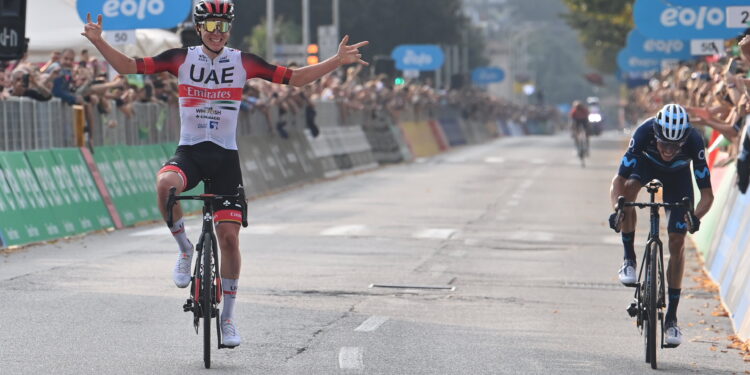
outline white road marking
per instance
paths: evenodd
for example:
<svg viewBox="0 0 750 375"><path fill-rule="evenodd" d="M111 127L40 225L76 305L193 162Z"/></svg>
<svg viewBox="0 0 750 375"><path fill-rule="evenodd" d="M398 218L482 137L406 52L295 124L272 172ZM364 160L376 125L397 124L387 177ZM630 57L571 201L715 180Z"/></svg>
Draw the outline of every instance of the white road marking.
<svg viewBox="0 0 750 375"><path fill-rule="evenodd" d="M516 240L528 240L544 242L551 242L555 237L553 233L545 232L520 231L517 231L512 233L509 237L509 239Z"/></svg>
<svg viewBox="0 0 750 375"><path fill-rule="evenodd" d="M169 229L165 227L161 226L159 227L140 231L130 234L130 236L142 237L143 236L162 236L170 234ZM190 232L194 230L199 230L199 228L191 226L186 226L184 231Z"/></svg>
<svg viewBox="0 0 750 375"><path fill-rule="evenodd" d="M338 358L339 360L339 367L342 369L360 369L364 367L363 360L363 354L361 348L357 347L341 347Z"/></svg>
<svg viewBox="0 0 750 375"><path fill-rule="evenodd" d="M529 188L533 183L534 181L530 179L526 179L519 185L519 189L521 190L525 190Z"/></svg>
<svg viewBox="0 0 750 375"><path fill-rule="evenodd" d="M254 234L260 234L264 235L277 233L285 227L281 225L249 225L248 227L243 229L242 231L247 233Z"/></svg>
<svg viewBox="0 0 750 375"><path fill-rule="evenodd" d="M342 226L337 226L333 227L323 230L320 234L324 236L349 236L361 234L365 231L366 227L362 225L344 225Z"/></svg>
<svg viewBox="0 0 750 375"><path fill-rule="evenodd" d="M512 199L507 202L507 205L513 207L518 206L520 202L516 199Z"/></svg>
<svg viewBox="0 0 750 375"><path fill-rule="evenodd" d="M412 237L416 238L429 239L448 239L456 233L456 229L445 229L434 228L422 230L418 232L413 233Z"/></svg>
<svg viewBox="0 0 750 375"><path fill-rule="evenodd" d="M522 198L523 197L523 193L521 192L517 192L515 193L511 196L512 198L517 200L518 199Z"/></svg>
<svg viewBox="0 0 750 375"><path fill-rule="evenodd" d="M617 237L616 235L611 235L613 236L607 236L602 238L603 242L606 244L616 245L620 245L622 244L622 240L621 237Z"/></svg>
<svg viewBox="0 0 750 375"><path fill-rule="evenodd" d="M378 328L387 321L390 319L385 316L381 316L373 315L366 320L353 330L359 332L372 332Z"/></svg>
<svg viewBox="0 0 750 375"><path fill-rule="evenodd" d="M480 244L480 241L476 239L466 239L464 242L465 245L470 246L474 246Z"/></svg>
<svg viewBox="0 0 750 375"><path fill-rule="evenodd" d="M504 158L496 157L489 157L485 158L485 160L486 163L490 163L497 164L505 162L505 160Z"/></svg>
<svg viewBox="0 0 750 375"><path fill-rule="evenodd" d="M530 163L539 165L544 164L548 163L547 162L545 159L532 159L531 158Z"/></svg>

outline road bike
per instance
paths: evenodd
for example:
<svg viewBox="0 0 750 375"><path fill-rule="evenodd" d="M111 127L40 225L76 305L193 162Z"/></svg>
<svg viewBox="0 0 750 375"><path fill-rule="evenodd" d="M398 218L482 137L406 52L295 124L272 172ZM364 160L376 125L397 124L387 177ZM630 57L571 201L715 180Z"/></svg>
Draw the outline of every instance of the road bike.
<svg viewBox="0 0 750 375"><path fill-rule="evenodd" d="M195 196L176 195L176 188L172 187L169 191L169 195L166 205L168 215L167 223L171 228L173 224L172 207L180 200L203 200L202 230L195 249L196 260L190 286L190 297L183 306L184 312L193 312L193 323L196 333L199 334L200 320L203 319L203 347L205 368L210 368L211 350L211 319L216 318L216 326L218 349L233 349L233 346L226 346L222 344L220 313L218 306L221 301L223 293L219 268L219 259L217 241L214 231L214 211L212 202L217 202L237 200L241 206L242 218L242 226L247 228L247 207L245 197L244 188L240 186L236 195L219 195L206 193ZM204 180L205 191L209 191L210 180Z"/></svg>
<svg viewBox="0 0 750 375"><path fill-rule="evenodd" d="M675 347L664 342L664 313L662 309L666 308L664 267L663 258L663 244L659 237L659 208L671 209L683 207L687 209L687 229L692 234L695 227L692 200L688 197L684 197L681 202L671 203L661 203L655 202L655 195L663 186L661 181L654 179L645 186L650 196L650 202L626 202L623 196L618 197L617 208L616 231L619 232L624 214L624 207L650 208L650 229L636 284L628 285L635 287L634 300L627 309L628 314L632 317L636 318L637 326L644 337L645 361L651 365L652 369L657 369L656 351L657 347L657 325L661 327L660 348L670 348Z"/></svg>
<svg viewBox="0 0 750 375"><path fill-rule="evenodd" d="M571 125L574 127L574 133L573 135L576 148L576 153L580 160L581 166L585 168L585 160L589 155L589 138L587 133L588 131L587 129L588 125L584 122L575 122Z"/></svg>

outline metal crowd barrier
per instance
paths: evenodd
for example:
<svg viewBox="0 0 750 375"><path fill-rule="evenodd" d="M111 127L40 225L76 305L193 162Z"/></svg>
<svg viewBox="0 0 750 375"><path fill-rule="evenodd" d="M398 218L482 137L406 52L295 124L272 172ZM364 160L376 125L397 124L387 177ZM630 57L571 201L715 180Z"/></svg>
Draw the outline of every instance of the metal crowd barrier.
<svg viewBox="0 0 750 375"><path fill-rule="evenodd" d="M0 151L22 151L76 146L73 123L73 111L71 106L56 98L44 103L28 98L13 97L0 102ZM133 103L133 116L128 117L112 103L110 113L100 113L95 106L87 109L87 122L91 144L95 147L109 145L145 145L178 141L180 124L178 107L159 103ZM238 124L238 136L268 134L269 130L266 117L260 111L240 112ZM304 118L301 114L294 116L285 116L289 129L297 126L302 127ZM273 108L271 117L274 125L278 118L278 111Z"/></svg>

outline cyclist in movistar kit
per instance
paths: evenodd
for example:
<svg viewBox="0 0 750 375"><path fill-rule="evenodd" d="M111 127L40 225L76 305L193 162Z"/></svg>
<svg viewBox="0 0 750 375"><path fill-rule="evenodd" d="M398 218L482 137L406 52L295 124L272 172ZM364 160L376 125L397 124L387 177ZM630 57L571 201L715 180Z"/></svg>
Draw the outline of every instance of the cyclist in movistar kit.
<svg viewBox="0 0 750 375"><path fill-rule="evenodd" d="M655 178L663 182L663 202L668 203L680 202L683 197L693 197L693 184L689 165L692 160L695 180L700 190L701 198L695 209L693 220L697 229L700 220L709 210L713 201L713 195L704 142L699 133L691 127L688 114L682 106L675 104L667 104L653 117L648 119L636 129L621 163L618 173L612 181L611 194L612 205L616 208L618 196L624 196L627 201L634 201L643 186ZM683 336L677 324L676 312L680 296L684 265L684 243L687 226L685 217L688 213L684 208L668 210L668 225L670 258L667 271L668 297L669 302L665 319L665 340L667 344L680 345ZM635 207L624 208L624 218L622 224L622 241L624 245L624 262L618 274L620 281L627 286L635 286L637 281L634 242L636 216ZM616 214L612 214L609 219L610 225L614 230L617 226Z"/></svg>
<svg viewBox="0 0 750 375"><path fill-rule="evenodd" d="M272 65L255 55L226 47L234 17L234 4L228 0L202 0L194 7L193 18L203 45L187 48L168 50L155 57L131 58L119 52L102 39L102 15L93 23L89 14L83 35L88 38L112 66L121 74L152 74L167 71L178 77L181 128L179 145L175 154L157 174L158 206L166 222L165 206L170 187L176 187L178 192L193 189L202 179L211 178L211 194L234 195L242 182L236 139L237 119L244 85L250 78L259 78L276 83L303 86L316 80L345 64L357 63L367 65L357 49L369 43L365 42L348 45L348 35L343 38L336 55L320 63L296 69ZM221 317L223 345L236 347L241 341L233 316L241 263L238 238L241 219L239 203L225 201L215 207L216 232L221 252L221 270L224 301ZM174 224L170 229L179 246L178 258L173 271L174 282L180 289L190 285L193 247L185 232L183 214L179 205L174 205Z"/></svg>

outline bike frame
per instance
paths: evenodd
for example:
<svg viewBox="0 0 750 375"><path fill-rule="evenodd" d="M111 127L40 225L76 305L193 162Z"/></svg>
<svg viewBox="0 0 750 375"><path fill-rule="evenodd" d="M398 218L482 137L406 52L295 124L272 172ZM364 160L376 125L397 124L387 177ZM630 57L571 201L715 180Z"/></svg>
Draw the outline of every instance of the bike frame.
<svg viewBox="0 0 750 375"><path fill-rule="evenodd" d="M218 349L231 348L222 344L218 305L222 298L222 290L219 263L218 245L215 233L214 212L212 202L236 198L241 206L242 226L247 228L247 206L243 187L239 186L237 195L219 195L207 193L195 196L188 196L176 195L176 188L172 187L169 191L169 195L166 206L167 216L167 224L171 227L173 223L173 215L172 208L180 200L200 200L204 202L202 212L202 227L200 236L195 249L196 259L190 290L190 297L183 306L184 312L194 312L194 328L198 334L200 323L200 318L217 319L216 325ZM210 354L207 343L203 351L206 368L210 368ZM201 304L201 297L203 293L210 293L210 305ZM206 240L210 241L210 249L211 253L204 257L204 251L207 245ZM206 179L204 183L205 191L210 191L211 181ZM210 264L208 275L204 271L206 262ZM209 334L205 333L205 343L209 340ZM206 276L210 281L206 284ZM210 324L210 321L203 324Z"/></svg>
<svg viewBox="0 0 750 375"><path fill-rule="evenodd" d="M662 328L664 315L661 310L666 307L666 300L663 252L663 244L659 236L660 221L659 208L668 209L682 207L688 209L688 226L692 234L694 226L692 221L693 213L692 200L688 197L684 197L681 202L673 203L656 203L655 195L663 185L660 181L654 180L645 185L650 196L650 201L646 203L632 202L626 202L624 197L618 197L618 212L627 207L650 208L650 228L646 246L638 275L634 296L635 302L627 309L630 315L637 318L637 325L643 334L644 320L648 319L650 307L646 306L646 298L642 295L649 286L648 282L659 282L659 287L656 292L655 313L652 317L653 321L648 322L649 326L657 327L656 322L659 321ZM648 280L647 270L652 261L656 270L655 276L658 280ZM652 358L648 352L651 347L647 344L646 362L651 362L652 368L656 368L655 351ZM662 329L660 347L665 349L664 338L664 333Z"/></svg>

